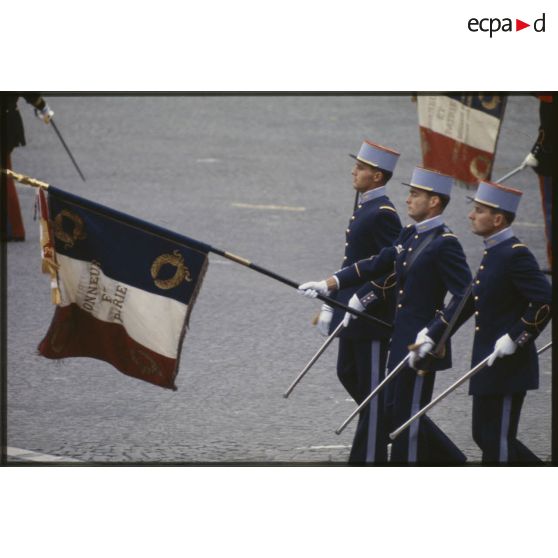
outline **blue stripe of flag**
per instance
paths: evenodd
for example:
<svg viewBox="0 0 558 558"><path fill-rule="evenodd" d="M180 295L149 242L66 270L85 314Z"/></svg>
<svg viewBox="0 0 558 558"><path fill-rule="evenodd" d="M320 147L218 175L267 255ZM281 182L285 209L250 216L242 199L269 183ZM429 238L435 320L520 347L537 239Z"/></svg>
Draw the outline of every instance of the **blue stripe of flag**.
<svg viewBox="0 0 558 558"><path fill-rule="evenodd" d="M142 220L53 187L49 187L49 207L51 220L56 222L58 216L58 226L54 226L55 248L58 253L83 261L97 261L105 275L113 279L155 294L166 296L187 304L195 291L198 278L204 267L211 246L149 223ZM155 284L155 280L152 276L152 266L159 257L165 255L181 254L192 281L183 281L178 285L169 289L162 289ZM160 266L156 279L165 280L174 277L178 268L169 262ZM84 238L76 238L77 228L71 217L59 215L64 209L82 219L84 226ZM63 241L64 233L72 237L72 241L68 242Z"/></svg>
<svg viewBox="0 0 558 558"><path fill-rule="evenodd" d="M479 94L477 95L447 95L451 98L469 107L493 116L499 119L503 117L505 106L505 101L506 97L490 95Z"/></svg>

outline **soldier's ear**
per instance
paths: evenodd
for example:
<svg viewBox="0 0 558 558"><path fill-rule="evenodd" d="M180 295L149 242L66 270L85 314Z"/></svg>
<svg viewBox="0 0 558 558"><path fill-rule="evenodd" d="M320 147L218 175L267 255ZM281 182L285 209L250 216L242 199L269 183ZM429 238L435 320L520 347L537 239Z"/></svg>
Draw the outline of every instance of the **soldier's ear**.
<svg viewBox="0 0 558 558"><path fill-rule="evenodd" d="M382 182L383 180L384 175L383 174L381 171L376 171L374 174L374 180L377 182Z"/></svg>
<svg viewBox="0 0 558 558"><path fill-rule="evenodd" d="M429 200L429 204L431 208L433 208L437 206L440 206L441 208L441 199L439 196L435 195L431 195Z"/></svg>
<svg viewBox="0 0 558 558"><path fill-rule="evenodd" d="M499 227L504 223L505 219L504 215L502 213L498 212L494 212L493 215L493 223L495 227Z"/></svg>

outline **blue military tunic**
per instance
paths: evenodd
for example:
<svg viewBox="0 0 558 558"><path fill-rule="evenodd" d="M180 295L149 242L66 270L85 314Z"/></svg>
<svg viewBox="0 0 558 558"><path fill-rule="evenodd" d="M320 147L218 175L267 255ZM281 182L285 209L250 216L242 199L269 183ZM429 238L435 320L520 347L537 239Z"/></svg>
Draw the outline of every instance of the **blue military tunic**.
<svg viewBox="0 0 558 558"><path fill-rule="evenodd" d="M415 225L410 225L403 229L394 246L385 249L377 256L357 263L335 274L342 288L360 284L357 294L365 307L375 306L383 294L374 278L394 271L396 280L391 282L397 296L393 335L388 368L392 369L408 352L408 345L414 343L417 333L436 319L437 313L442 312L445 320L449 320L471 280L471 274L462 248L457 238L445 225L440 216ZM442 370L451 366L451 348L448 340L444 357L434 362L433 370ZM448 306L444 309L444 299L448 290L453 296Z"/></svg>
<svg viewBox="0 0 558 558"><path fill-rule="evenodd" d="M345 232L345 252L341 268L345 268L361 260L377 254L384 248L391 246L398 236L401 230L401 222L394 206L386 194L386 187L383 186L361 194L357 207L350 219L348 226ZM361 319L351 321L350 325L341 332L340 337L346 338L377 339L390 339L391 329ZM386 289L382 297L382 304L377 304L374 310L374 315L386 322L391 323L393 318L394 298L390 289ZM358 287L353 286L337 290L331 297L346 305ZM335 308L330 327L330 333L335 329L346 313L341 309ZM391 280L388 273L387 277L382 278L382 285Z"/></svg>
<svg viewBox="0 0 558 558"><path fill-rule="evenodd" d="M477 364L493 352L495 342L506 333L520 346L513 355L497 359L492 366L473 376L470 382L469 395L484 395L517 393L538 388L538 359L533 341L551 318L551 287L528 248L508 228L486 240L482 260L473 281L473 290L457 326L475 314L475 331L471 367ZM436 321L429 330L433 339L439 336L443 325Z"/></svg>

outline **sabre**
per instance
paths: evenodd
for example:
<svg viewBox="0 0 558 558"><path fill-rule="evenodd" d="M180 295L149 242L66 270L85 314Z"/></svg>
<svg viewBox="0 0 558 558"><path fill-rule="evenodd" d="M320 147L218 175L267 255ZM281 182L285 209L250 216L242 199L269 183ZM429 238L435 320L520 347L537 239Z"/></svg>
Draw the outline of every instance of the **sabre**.
<svg viewBox="0 0 558 558"><path fill-rule="evenodd" d="M331 343L341 330L343 327L343 323L342 320L333 332L332 332L308 363L291 384L287 390L283 395L284 398L287 398L296 386L313 365L317 361L319 357Z"/></svg>
<svg viewBox="0 0 558 558"><path fill-rule="evenodd" d="M465 306L473 288L473 283L469 284L444 331L440 339L433 350L428 356L434 358L441 354L447 340L451 334L456 323ZM395 368L367 397L353 412L336 431L336 434L340 434L344 429L352 420L371 400L404 366L411 355L409 353ZM410 351L416 350L419 345L414 344L407 346ZM429 371L421 369L416 372L423 377Z"/></svg>
<svg viewBox="0 0 558 558"><path fill-rule="evenodd" d="M354 418L371 400L376 394L400 372L400 370L404 368L408 361L410 356L409 353L384 379L366 398L351 414L335 432L338 436Z"/></svg>
<svg viewBox="0 0 558 558"><path fill-rule="evenodd" d="M443 333L435 347L427 356L423 365L424 369L418 371L418 375L424 375L428 372L427 367L431 361L432 358L440 358L443 354L446 342L452 333L455 326L468 301L473 289L473 283L470 283L464 293L461 299ZM411 351L416 350L421 345L413 344L408 347Z"/></svg>
<svg viewBox="0 0 558 558"><path fill-rule="evenodd" d="M390 439L393 440L405 430L414 422L431 409L435 405L467 380L484 368L485 368L490 356L489 354L487 357L480 362L445 390L438 396L393 432L389 434ZM537 351L537 355L540 355L552 346L552 342L550 342Z"/></svg>
<svg viewBox="0 0 558 558"><path fill-rule="evenodd" d="M506 174L500 178L495 181L498 183L500 183L521 171L526 167L528 163L527 162L528 158L526 158L522 163L522 164L517 167Z"/></svg>
<svg viewBox="0 0 558 558"><path fill-rule="evenodd" d="M49 122L52 126L55 132L60 140L62 144L69 156L77 171L84 182L86 181L84 176L73 156L62 136L52 117Z"/></svg>

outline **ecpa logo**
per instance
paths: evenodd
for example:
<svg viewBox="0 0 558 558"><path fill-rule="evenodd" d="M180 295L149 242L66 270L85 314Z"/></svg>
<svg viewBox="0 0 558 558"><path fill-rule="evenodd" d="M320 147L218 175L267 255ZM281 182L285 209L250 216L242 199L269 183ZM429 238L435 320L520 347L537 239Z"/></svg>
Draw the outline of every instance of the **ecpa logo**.
<svg viewBox="0 0 558 558"><path fill-rule="evenodd" d="M480 19L476 18L471 18L468 22L468 29L472 32L488 32L491 39L494 32L495 33L499 31L510 32L514 31L511 18L484 18ZM545 32L545 13L543 13L541 17L535 20L532 26L535 32ZM519 31L531 26L532 25L516 18L515 21L515 31Z"/></svg>

